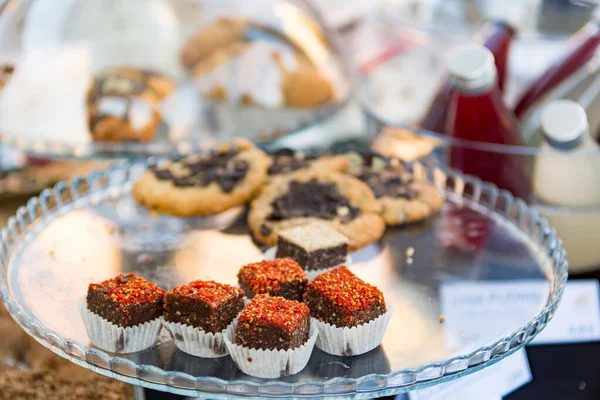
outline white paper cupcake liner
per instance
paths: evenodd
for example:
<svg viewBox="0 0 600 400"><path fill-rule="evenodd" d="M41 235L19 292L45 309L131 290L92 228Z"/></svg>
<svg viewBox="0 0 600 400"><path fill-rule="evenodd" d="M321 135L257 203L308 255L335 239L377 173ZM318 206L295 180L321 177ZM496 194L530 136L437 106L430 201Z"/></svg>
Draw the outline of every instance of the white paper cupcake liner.
<svg viewBox="0 0 600 400"><path fill-rule="evenodd" d="M308 362L318 336L318 329L311 323L309 338L305 344L293 350L271 350L253 349L241 346L234 343L234 333L237 322L237 318L234 322L234 328L224 337L226 346L234 362L239 369L246 374L260 378L277 378L285 376L293 375L304 369Z"/></svg>
<svg viewBox="0 0 600 400"><path fill-rule="evenodd" d="M111 322L88 310L85 300L78 301L78 308L89 338L92 344L103 350L115 353L131 353L140 351L153 346L157 339L161 328L162 317L153 320L136 326L123 328Z"/></svg>
<svg viewBox="0 0 600 400"><path fill-rule="evenodd" d="M368 323L350 328L346 327L339 327L311 318L311 325L318 328L319 334L316 343L317 347L327 353L339 356L353 356L363 354L372 350L379 346L382 340L389 322L391 318L392 310L388 309L386 313L373 320Z"/></svg>
<svg viewBox="0 0 600 400"><path fill-rule="evenodd" d="M224 335L233 329L233 322L224 330L214 334L201 329L179 323L168 322L163 320L163 325L169 330L173 337L173 340L177 348L183 352L194 356L206 358L216 358L226 356L228 353L224 340Z"/></svg>
<svg viewBox="0 0 600 400"><path fill-rule="evenodd" d="M325 272L340 266L344 265L348 267L352 266L352 259L349 253L345 261L345 262L334 266L322 269L305 271L309 279L309 280L313 280L317 276ZM268 249L264 252L263 257L266 260L271 260L276 259L276 255L277 247L275 246Z"/></svg>

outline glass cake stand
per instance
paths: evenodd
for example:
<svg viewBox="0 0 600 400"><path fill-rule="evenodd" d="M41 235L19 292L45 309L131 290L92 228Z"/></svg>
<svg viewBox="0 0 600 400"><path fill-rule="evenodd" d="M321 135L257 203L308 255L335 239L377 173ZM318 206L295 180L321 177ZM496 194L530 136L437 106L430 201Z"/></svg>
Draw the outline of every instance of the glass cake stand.
<svg viewBox="0 0 600 400"><path fill-rule="evenodd" d="M328 121L339 112L347 109L354 85L353 69L342 49L337 32L327 27L318 10L305 0L257 0L249 3L241 0L135 0L124 2L117 0L73 0L57 3L52 0L6 0L0 5L0 22L3 32L0 42L0 65L13 65L14 72L0 93L0 113L6 116L0 122L0 143L41 158L71 158L124 157L191 153L213 146L214 142L240 136L259 142L271 142L290 134L298 134ZM110 113L133 115L130 120L140 126L149 121L146 114L157 112L161 117L152 137L148 142L91 141L86 96L94 76L105 68L132 67L153 71L171 79L176 86L173 92L143 112L139 109L131 111L131 104L111 98ZM219 20L240 19L249 22L237 44L260 43L262 49L286 49L281 51L313 66L326 76L333 89L335 99L321 105L307 108L286 106L283 99L283 72L275 67L275 61L257 50L244 58L237 56L227 45L215 50L221 57L203 69L209 71L199 78L184 68L180 60L182 50L196 31ZM222 91L230 100L212 100L206 89L201 93L199 79L213 91ZM226 62L227 68L217 69Z"/></svg>
<svg viewBox="0 0 600 400"><path fill-rule="evenodd" d="M130 193L133 183L145 167L140 164L123 163L114 168L60 184L27 202L1 231L0 289L6 309L24 330L49 349L83 367L132 384L171 393L209 398L253 397L372 397L404 392L445 382L490 366L524 346L545 327L559 305L567 277L567 263L561 242L547 222L520 200L478 180L415 163L411 166L417 179L428 180L445 193L447 199L441 213L426 222L388 230L379 242L353 253L352 271L381 289L394 313L381 346L366 354L354 357L334 357L315 349L306 368L296 375L272 380L253 378L240 372L229 357L205 360L177 351L168 333L163 330L156 345L142 352L126 355L108 353L91 346L77 310L77 301L85 297L87 285L126 272L136 272L166 288L196 279L211 279L236 285L236 271L246 263L261 260L263 250L253 242L239 210L209 218L187 219L152 215L135 203ZM496 308L486 312L467 312L462 308L467 302L485 299L495 288L526 284L539 290L515 303L511 297L495 298Z"/></svg>

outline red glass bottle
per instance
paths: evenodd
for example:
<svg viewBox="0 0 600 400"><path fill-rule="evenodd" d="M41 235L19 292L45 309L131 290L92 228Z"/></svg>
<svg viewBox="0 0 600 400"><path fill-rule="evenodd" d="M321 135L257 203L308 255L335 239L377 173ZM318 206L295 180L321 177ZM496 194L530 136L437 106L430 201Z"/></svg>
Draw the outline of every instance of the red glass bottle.
<svg viewBox="0 0 600 400"><path fill-rule="evenodd" d="M463 143L453 143L449 151L449 162L451 166L468 174L477 176L483 180L494 183L500 188L508 190L518 197L529 199L531 191L529 164L526 156L491 148L483 149L472 144L478 142L514 146L524 146L518 130L518 123L510 111L504 106L501 93L496 84L496 70L492 53L483 46L472 44L458 47L450 56L449 69L452 76L453 89L446 126L446 130L453 138L468 141Z"/></svg>
<svg viewBox="0 0 600 400"><path fill-rule="evenodd" d="M474 42L481 43L491 51L494 56L495 63L497 71L497 84L501 91L504 89L507 74L510 45L515 34L516 30L509 24L500 20L491 20L485 24L474 38ZM445 133L445 124L447 117L453 86L449 78L440 89L433 101L427 113L421 122L421 128L440 133Z"/></svg>
<svg viewBox="0 0 600 400"><path fill-rule="evenodd" d="M514 112L517 118L523 117L529 108L539 99L550 90L584 66L594 55L600 44L600 12L596 12L592 20L577 32L571 40L570 49L565 56L552 65L539 77L530 86L522 95L514 109Z"/></svg>

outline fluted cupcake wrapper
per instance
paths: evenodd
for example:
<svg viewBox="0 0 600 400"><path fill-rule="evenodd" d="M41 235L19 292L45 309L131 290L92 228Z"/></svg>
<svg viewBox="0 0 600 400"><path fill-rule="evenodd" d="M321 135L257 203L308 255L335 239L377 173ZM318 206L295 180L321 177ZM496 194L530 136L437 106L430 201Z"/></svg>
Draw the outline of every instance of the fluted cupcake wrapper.
<svg viewBox="0 0 600 400"><path fill-rule="evenodd" d="M154 345L158 337L161 327L162 317L147 322L136 326L123 328L103 318L87 309L85 300L78 301L78 308L89 338L93 345L103 350L115 353L131 353L140 351L148 348Z"/></svg>
<svg viewBox="0 0 600 400"><path fill-rule="evenodd" d="M194 356L206 358L216 358L228 355L227 347L225 346L224 337L228 332L233 330L233 321L223 332L213 333L207 332L201 329L179 323L168 322L163 320L163 325L171 332L175 345L181 351Z"/></svg>
<svg viewBox="0 0 600 400"><path fill-rule="evenodd" d="M234 322L234 328L225 337L225 343L231 357L238 368L244 373L255 377L264 378L277 378L296 374L305 368L309 360L318 335L318 329L311 323L309 338L306 343L299 347L291 350L270 350L254 349L238 345L234 343L234 333L237 322L237 318Z"/></svg>
<svg viewBox="0 0 600 400"><path fill-rule="evenodd" d="M340 356L353 356L363 354L372 350L379 346L382 340L389 322L391 318L392 310L388 308L388 311L377 318L365 324L353 327L339 327L311 318L311 325L317 327L319 334L316 343L316 347L329 354Z"/></svg>
<svg viewBox="0 0 600 400"><path fill-rule="evenodd" d="M319 275L330 270L338 267L344 265L348 267L352 266L352 259L349 253L344 263L330 267L322 269L314 270L305 270L305 271L310 281L315 278ZM264 253L262 257L266 260L271 260L276 259L276 255L277 247L276 246L268 248Z"/></svg>

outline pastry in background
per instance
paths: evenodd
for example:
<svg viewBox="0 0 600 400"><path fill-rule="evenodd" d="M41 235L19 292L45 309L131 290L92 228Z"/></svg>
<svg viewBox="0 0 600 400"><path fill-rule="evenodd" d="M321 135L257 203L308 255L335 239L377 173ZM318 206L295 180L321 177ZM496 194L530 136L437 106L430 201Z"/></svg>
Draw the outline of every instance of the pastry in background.
<svg viewBox="0 0 600 400"><path fill-rule="evenodd" d="M203 27L190 37L180 53L180 59L183 66L187 69L193 69L201 61L217 51L227 47L239 41L243 41L248 23L247 20L231 18L220 18L210 24Z"/></svg>
<svg viewBox="0 0 600 400"><path fill-rule="evenodd" d="M280 64L276 57L276 61L283 72L283 77L281 85L281 89L284 95L285 105L291 108L308 108L320 106L335 100L335 93L331 81L313 65L301 59L296 69L292 70L287 69L284 65Z"/></svg>
<svg viewBox="0 0 600 400"><path fill-rule="evenodd" d="M438 140L432 137L423 135L418 135L407 129L396 128L392 127L385 127L373 142L372 149L383 156L391 157L395 157L405 162L413 161L428 156L440 144Z"/></svg>
<svg viewBox="0 0 600 400"><path fill-rule="evenodd" d="M190 69L201 93L212 100L247 106L251 105L268 108L308 108L320 106L336 99L331 80L280 34L247 21L227 19L220 19L210 25L201 29L191 38L182 51L182 62L186 68Z"/></svg>
<svg viewBox="0 0 600 400"><path fill-rule="evenodd" d="M107 141L111 142L128 141L150 141L157 130L162 119L157 107L159 102L175 90L175 83L168 78L155 72L129 67L120 67L105 70L97 75L88 91L86 100L88 115L88 123L90 132L94 141Z"/></svg>

